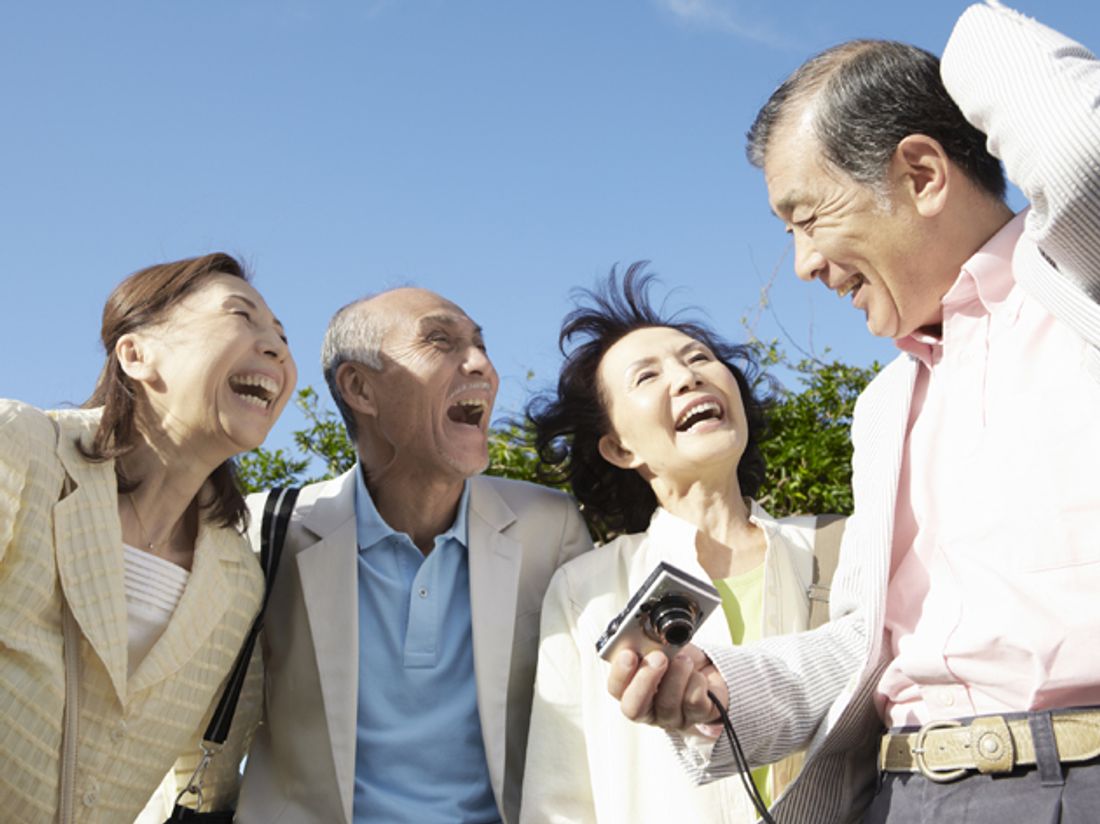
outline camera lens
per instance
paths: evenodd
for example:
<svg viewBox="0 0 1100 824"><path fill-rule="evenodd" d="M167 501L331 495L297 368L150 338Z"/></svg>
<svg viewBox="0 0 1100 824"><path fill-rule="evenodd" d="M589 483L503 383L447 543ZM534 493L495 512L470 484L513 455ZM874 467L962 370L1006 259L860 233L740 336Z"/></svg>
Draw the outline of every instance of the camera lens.
<svg viewBox="0 0 1100 824"><path fill-rule="evenodd" d="M649 612L649 618L657 638L665 643L675 646L682 646L690 640L696 628L697 605L686 597L675 595L666 595L659 599Z"/></svg>

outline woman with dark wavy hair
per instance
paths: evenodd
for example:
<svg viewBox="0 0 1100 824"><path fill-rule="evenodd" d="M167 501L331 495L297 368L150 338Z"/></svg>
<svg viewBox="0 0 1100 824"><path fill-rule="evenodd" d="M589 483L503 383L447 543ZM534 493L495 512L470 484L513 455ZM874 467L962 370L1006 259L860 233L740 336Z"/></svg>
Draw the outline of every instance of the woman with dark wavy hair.
<svg viewBox="0 0 1100 824"><path fill-rule="evenodd" d="M702 323L656 309L647 296L653 280L637 262L619 280L614 270L595 290L579 292L576 309L564 319L559 341L564 357L556 393L536 397L527 407L544 479L569 483L594 531L619 536L559 569L544 601L538 670L523 791L522 822L583 822L756 821L755 811L739 783L726 781L695 787L676 761L662 729L628 722L607 691L607 664L595 653L595 642L660 561L716 585L724 607L701 625L695 638L704 643L734 644L807 628L814 539L813 517L774 520L752 499L763 481L764 464L758 447L765 427L766 403L755 392L768 381L759 377L750 349L728 344ZM765 798L774 799L798 766L784 763L754 771L753 777Z"/></svg>
<svg viewBox="0 0 1100 824"><path fill-rule="evenodd" d="M85 408L43 411L16 401L0 400L0 718L0 792L5 820L25 822L133 822L174 764L182 770L200 760L199 738L263 598L264 579L243 533L246 506L234 479L233 456L260 445L285 405L298 376L281 326L234 257L215 254L145 268L115 287L104 308L101 336L107 358L95 389ZM216 756L203 784L208 807L233 801L243 741L256 719L235 717L226 751Z"/></svg>

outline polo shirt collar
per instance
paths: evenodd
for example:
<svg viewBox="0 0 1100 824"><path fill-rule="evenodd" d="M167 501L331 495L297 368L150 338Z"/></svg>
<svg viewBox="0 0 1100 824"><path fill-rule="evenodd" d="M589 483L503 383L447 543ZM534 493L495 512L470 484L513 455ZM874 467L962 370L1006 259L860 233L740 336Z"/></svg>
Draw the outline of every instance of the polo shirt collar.
<svg viewBox="0 0 1100 824"><path fill-rule="evenodd" d="M393 529L380 515L366 486L361 465L357 464L355 473L356 477L356 491L355 504L357 527L357 540L360 551L366 550L393 536L402 535L408 540L408 536ZM440 539L447 540L452 539L468 549L468 523L467 519L470 485L468 478L464 483L455 519L450 528L435 540L438 546Z"/></svg>

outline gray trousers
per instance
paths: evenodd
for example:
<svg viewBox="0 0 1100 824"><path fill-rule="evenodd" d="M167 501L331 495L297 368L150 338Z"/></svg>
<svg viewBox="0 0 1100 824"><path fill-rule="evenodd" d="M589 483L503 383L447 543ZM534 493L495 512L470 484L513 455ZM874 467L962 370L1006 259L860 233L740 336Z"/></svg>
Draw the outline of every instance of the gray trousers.
<svg viewBox="0 0 1100 824"><path fill-rule="evenodd" d="M883 773L881 785L864 819L864 824L1100 824L1100 759L1074 764L1060 765L1054 745L1052 728L1047 735L1039 728L1041 712L1030 717L1038 764L1031 768L1018 768L1011 773L995 776L975 773L951 783L936 783L919 774Z"/></svg>

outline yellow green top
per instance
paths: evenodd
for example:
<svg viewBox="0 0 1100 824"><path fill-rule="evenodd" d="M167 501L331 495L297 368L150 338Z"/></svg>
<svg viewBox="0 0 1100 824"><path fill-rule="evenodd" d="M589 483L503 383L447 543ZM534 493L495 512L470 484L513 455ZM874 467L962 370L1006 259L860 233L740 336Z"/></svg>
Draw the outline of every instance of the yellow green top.
<svg viewBox="0 0 1100 824"><path fill-rule="evenodd" d="M734 644L738 645L758 640L762 637L765 565L761 564L746 573L713 581L721 597L722 605ZM752 777L766 805L772 804L767 782L771 768L766 766L752 770Z"/></svg>

